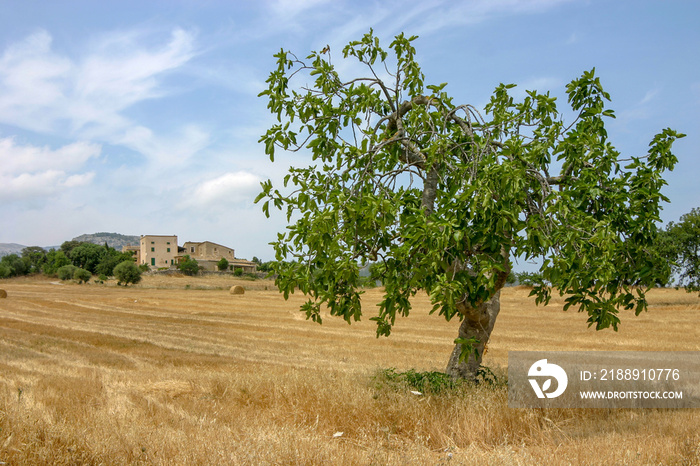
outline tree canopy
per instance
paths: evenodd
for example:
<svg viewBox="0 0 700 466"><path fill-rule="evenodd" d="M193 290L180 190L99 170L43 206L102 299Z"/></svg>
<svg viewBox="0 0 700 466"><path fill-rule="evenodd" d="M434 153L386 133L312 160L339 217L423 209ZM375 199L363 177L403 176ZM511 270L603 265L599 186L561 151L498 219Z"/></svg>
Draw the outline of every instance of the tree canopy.
<svg viewBox="0 0 700 466"><path fill-rule="evenodd" d="M700 207L696 207L686 214L682 215L678 223L670 222L660 238L660 245L662 254L669 259L671 263L669 275L674 274L678 279L678 285L685 287L687 291L700 291Z"/></svg>
<svg viewBox="0 0 700 466"><path fill-rule="evenodd" d="M131 261L124 261L117 264L114 268L114 275L117 279L119 284L123 283L126 287L130 283L137 284L141 279L141 271L135 263Z"/></svg>
<svg viewBox="0 0 700 466"><path fill-rule="evenodd" d="M644 289L654 284L659 255L653 246L657 233L664 172L677 164L670 145L683 134L667 128L652 138L647 155L622 158L608 139L604 120L615 115L605 104L611 99L593 70L585 72L565 87L574 120L566 124L552 95L528 90L519 102L510 94L515 84L499 84L484 110L454 101L447 91L447 84L428 84L415 57L414 38L398 34L386 50L372 32L343 48L344 69L358 74L347 75L334 66L329 47L301 59L285 49L276 54L277 68L269 74L267 89L261 93L277 121L260 140L272 162L278 149L311 154L311 166L290 168L282 187L264 181L258 200L267 215L271 206L285 210L290 224L275 242L277 285L287 295L298 289L310 297L303 308L308 318L321 323L321 305L350 322L361 317L359 268L374 260L385 289L375 320L378 335L389 335L397 316L410 314L410 297L420 289L429 292L434 311L449 319L483 321L483 305L496 297L511 271L513 257L540 258L543 281L532 290L537 302L548 302L553 289L567 295L565 309L572 306L589 315L588 323L598 329L619 327L618 309L633 309L637 315L646 308Z"/></svg>

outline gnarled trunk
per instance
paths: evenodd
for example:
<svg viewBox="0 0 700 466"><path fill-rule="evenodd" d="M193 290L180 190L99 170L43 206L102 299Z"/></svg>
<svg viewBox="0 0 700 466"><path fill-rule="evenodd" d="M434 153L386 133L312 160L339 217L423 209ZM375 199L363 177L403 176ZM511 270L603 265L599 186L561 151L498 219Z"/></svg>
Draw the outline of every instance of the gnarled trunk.
<svg viewBox="0 0 700 466"><path fill-rule="evenodd" d="M462 362L458 361L462 350L462 344L456 344L450 358L446 369L446 373L453 378L461 378L469 380L475 380L477 373L482 361L484 349L489 339L495 323L498 314L500 310L500 289L492 299L475 308L459 305L458 308L464 317L460 326L458 334L460 338L468 339L473 337L480 341L474 347L478 353L477 357L470 353L468 360Z"/></svg>

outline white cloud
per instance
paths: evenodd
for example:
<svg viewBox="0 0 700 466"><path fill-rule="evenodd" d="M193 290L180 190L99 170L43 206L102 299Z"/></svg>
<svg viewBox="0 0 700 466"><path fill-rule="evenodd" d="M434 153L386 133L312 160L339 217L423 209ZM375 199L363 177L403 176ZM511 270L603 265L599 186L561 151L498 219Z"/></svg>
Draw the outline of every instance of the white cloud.
<svg viewBox="0 0 700 466"><path fill-rule="evenodd" d="M73 59L64 58L52 50L52 38L47 31L36 32L22 41L7 47L0 59L0 122L38 132L93 139L117 144L131 140L139 141L128 146L134 148L162 145L149 129L140 126L125 116L122 111L138 103L167 95L168 91L162 84L162 79L168 72L180 68L194 56L194 35L181 29L174 29L168 41L149 47L143 45L147 38L145 33L129 32L108 35L96 40L83 56ZM162 151L153 148L144 155L159 157ZM200 142L207 137L196 136Z"/></svg>
<svg viewBox="0 0 700 466"><path fill-rule="evenodd" d="M441 30L445 28L454 26L480 23L498 15L531 14L543 12L555 7L563 3L569 2L572 0L475 0L467 2L439 2L435 4L434 12L422 15L420 23L414 31L417 35ZM449 5L444 7L441 5Z"/></svg>
<svg viewBox="0 0 700 466"><path fill-rule="evenodd" d="M79 72L74 85L75 96L77 101L99 109L103 112L118 112L138 102L163 96L165 92L160 86L157 77L166 72L182 66L193 57L193 36L179 28L172 32L170 42L151 51L140 46L133 34L111 37L100 44L79 66Z"/></svg>
<svg viewBox="0 0 700 466"><path fill-rule="evenodd" d="M252 201L260 190L260 186L261 178L248 172L240 171L235 172L230 172L215 178L207 180L199 184L194 190L191 197L185 204L186 207L215 208L222 206L229 206L233 204Z"/></svg>
<svg viewBox="0 0 700 466"><path fill-rule="evenodd" d="M0 59L0 121L40 131L49 130L53 125L53 121L57 116L56 112L67 104L66 99L67 81L73 73L74 66L70 61L50 52L52 38L46 31L40 31L15 44L8 47Z"/></svg>
<svg viewBox="0 0 700 466"><path fill-rule="evenodd" d="M649 104L660 93L659 89L649 89L637 103L616 113L618 121L622 124L632 122L630 121L644 120L648 119L652 114Z"/></svg>
<svg viewBox="0 0 700 466"><path fill-rule="evenodd" d="M301 13L313 9L317 9L330 2L330 0L274 0L269 3L269 8L272 13L277 16L288 19Z"/></svg>
<svg viewBox="0 0 700 466"><path fill-rule="evenodd" d="M0 201L8 201L27 200L41 198L47 198L67 189L86 185L90 183L94 176L93 172L69 176L65 172L56 170L47 170L34 173L25 173L15 176L8 176L4 174L0 174Z"/></svg>
<svg viewBox="0 0 700 466"><path fill-rule="evenodd" d="M66 190L90 184L95 176L93 172L77 173L89 159L99 157L101 150L101 145L82 142L73 143L54 150L46 146L40 147L29 145L18 145L13 138L2 138L0 142L0 200L7 201L45 198Z"/></svg>
<svg viewBox="0 0 700 466"><path fill-rule="evenodd" d="M123 135L115 139L114 142L125 146L145 155L158 169L165 169L169 167L180 166L184 163L193 155L207 146L210 140L209 133L197 125L185 125L175 134L160 136L154 134L150 129L143 126L133 126L126 129Z"/></svg>
<svg viewBox="0 0 700 466"><path fill-rule="evenodd" d="M659 89L654 89L647 91L645 95L640 102L639 105L644 105L648 103L654 99L659 93Z"/></svg>
<svg viewBox="0 0 700 466"><path fill-rule="evenodd" d="M89 172L87 173L72 175L65 179L63 186L70 188L89 185L92 181L94 177L95 173L93 172Z"/></svg>
<svg viewBox="0 0 700 466"><path fill-rule="evenodd" d="M0 138L0 173L11 174L41 170L55 169L66 170L73 170L81 167L88 159L99 156L101 152L101 145L85 142L78 142L66 145L56 150L52 150L47 146L39 147L31 145L23 146L16 144L14 137Z"/></svg>

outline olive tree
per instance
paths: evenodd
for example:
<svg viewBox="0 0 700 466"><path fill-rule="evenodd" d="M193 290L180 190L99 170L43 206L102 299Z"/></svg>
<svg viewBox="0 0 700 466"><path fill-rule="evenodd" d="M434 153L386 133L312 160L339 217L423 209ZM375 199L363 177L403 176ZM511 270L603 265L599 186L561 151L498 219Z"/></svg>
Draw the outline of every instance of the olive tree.
<svg viewBox="0 0 700 466"><path fill-rule="evenodd" d="M607 138L604 120L615 116L605 103L610 99L592 69L567 85L568 102L574 117L567 125L551 94L528 91L519 102L509 93L515 85L498 85L484 111L469 104L456 103L446 90L446 84L428 85L415 58L414 37L397 36L385 50L372 32L343 48L344 70L365 70L348 77L335 68L329 47L301 59L285 49L275 55L278 67L268 75L268 88L261 93L277 122L260 138L272 162L278 150L297 151L312 158L312 166L290 168L282 187L264 181L258 200L267 216L271 206L285 210L290 224L275 242L277 285L286 297L297 289L310 298L302 307L307 317L320 324L322 306L349 322L361 319L360 267L374 261L385 291L373 321L377 322L377 335L389 335L397 316L407 316L412 308L410 298L422 289L429 294L435 313L462 321L446 371L453 377L475 378L499 311L499 292L506 282L514 257L540 258L542 281L531 291L537 303L547 303L554 289L567 296L565 309L573 307L588 314L588 325L617 330L621 308L639 313L646 309L645 289L654 284L659 255L653 247L665 182L661 175L678 161L671 151L672 142L683 135L667 128L653 138L646 155L623 159Z"/></svg>
<svg viewBox="0 0 700 466"><path fill-rule="evenodd" d="M113 272L118 281L118 284L124 283L127 287L129 283L136 284L141 281L141 271L137 265L133 262L129 261L123 261L115 266Z"/></svg>

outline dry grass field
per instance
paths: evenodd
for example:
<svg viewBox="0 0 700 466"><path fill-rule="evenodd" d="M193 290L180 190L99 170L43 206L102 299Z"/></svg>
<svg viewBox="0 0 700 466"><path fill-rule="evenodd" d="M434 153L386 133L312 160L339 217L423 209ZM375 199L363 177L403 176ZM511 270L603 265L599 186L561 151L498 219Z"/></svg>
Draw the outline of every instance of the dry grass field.
<svg viewBox="0 0 700 466"><path fill-rule="evenodd" d="M363 302L367 310L362 322L349 326L338 318L326 318L322 326L306 321L298 309L302 296L285 301L269 281L238 281L228 278L146 277L140 285L123 288L112 283L80 285L39 278L0 280L9 297L0 300L0 464L602 464L700 464L700 413L696 410L536 410L508 408L505 386L468 387L443 393L418 396L377 376L385 369L443 370L459 325L428 314L428 298L417 296L411 317L398 321L391 338L376 339L374 324L368 320L381 292L369 289ZM650 294L650 311L637 318L625 314L619 333L587 329L585 315L560 310L563 302L554 300L548 307L536 307L523 288L508 288L502 294L502 310L484 361L498 374L504 374L508 350L700 350L700 298L682 291L656 290ZM231 296L227 288L240 283L248 290L241 296Z"/></svg>

